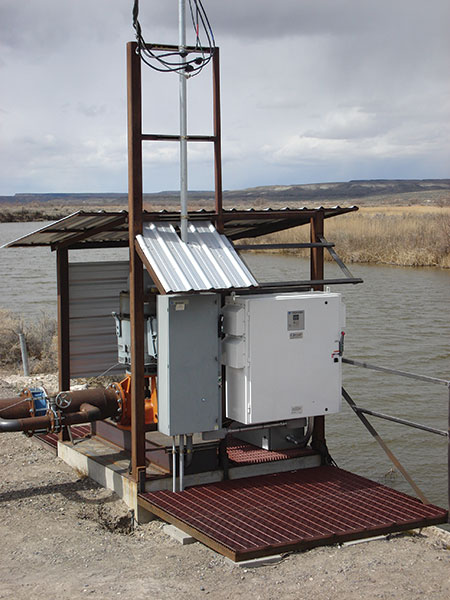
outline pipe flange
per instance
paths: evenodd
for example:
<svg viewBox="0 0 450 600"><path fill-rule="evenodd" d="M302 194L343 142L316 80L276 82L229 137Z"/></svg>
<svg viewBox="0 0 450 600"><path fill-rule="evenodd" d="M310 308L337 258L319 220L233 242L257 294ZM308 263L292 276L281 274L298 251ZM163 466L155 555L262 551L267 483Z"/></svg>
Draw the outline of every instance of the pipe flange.
<svg viewBox="0 0 450 600"><path fill-rule="evenodd" d="M21 400L26 401L28 402L29 406L29 412L31 417L35 417L35 406L31 390L29 388L25 388L21 390L20 396Z"/></svg>
<svg viewBox="0 0 450 600"><path fill-rule="evenodd" d="M62 410L66 409L70 406L72 402L72 398L70 394L70 392L64 391L58 393L55 399L55 403L58 408Z"/></svg>
<svg viewBox="0 0 450 600"><path fill-rule="evenodd" d="M120 384L115 381L107 386L107 389L112 389L115 393L117 400L118 404L117 413L113 420L117 422L120 421L123 412L124 402L124 393L122 388Z"/></svg>

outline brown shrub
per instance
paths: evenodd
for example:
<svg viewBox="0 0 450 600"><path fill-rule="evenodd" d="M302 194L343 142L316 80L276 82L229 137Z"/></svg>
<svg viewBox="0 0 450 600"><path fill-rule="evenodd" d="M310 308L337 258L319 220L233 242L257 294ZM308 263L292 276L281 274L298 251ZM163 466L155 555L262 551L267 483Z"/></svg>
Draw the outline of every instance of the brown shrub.
<svg viewBox="0 0 450 600"><path fill-rule="evenodd" d="M18 333L24 333L28 352L30 373L52 372L56 369L57 361L56 326L56 320L44 313L35 319L24 322L21 317L9 311L0 309L0 365L9 368L21 369L22 360Z"/></svg>

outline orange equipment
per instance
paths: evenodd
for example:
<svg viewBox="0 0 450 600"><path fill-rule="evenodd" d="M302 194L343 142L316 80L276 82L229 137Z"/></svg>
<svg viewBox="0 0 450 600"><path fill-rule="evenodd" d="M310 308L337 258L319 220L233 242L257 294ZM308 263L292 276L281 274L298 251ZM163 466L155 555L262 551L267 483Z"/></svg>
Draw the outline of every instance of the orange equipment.
<svg viewBox="0 0 450 600"><path fill-rule="evenodd" d="M117 425L120 429L127 430L131 430L131 374L127 374L125 378L119 382L112 383L109 387L115 391L120 404L119 415L117 421ZM157 423L157 398L156 375L145 376L145 387L147 394L145 400L145 425Z"/></svg>

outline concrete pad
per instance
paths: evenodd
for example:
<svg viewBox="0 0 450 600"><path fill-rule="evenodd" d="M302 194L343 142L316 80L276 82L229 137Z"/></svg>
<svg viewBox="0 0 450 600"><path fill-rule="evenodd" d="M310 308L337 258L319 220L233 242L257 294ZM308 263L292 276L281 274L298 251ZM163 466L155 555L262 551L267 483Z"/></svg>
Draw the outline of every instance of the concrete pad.
<svg viewBox="0 0 450 600"><path fill-rule="evenodd" d="M254 568L264 566L281 562L283 559L283 555L279 554L268 556L237 562L235 562L228 558L225 559L227 563L233 566L243 568Z"/></svg>
<svg viewBox="0 0 450 600"><path fill-rule="evenodd" d="M170 524L163 525L163 532L170 537L183 545L191 544L196 542L197 540L188 534L184 532L175 526Z"/></svg>
<svg viewBox="0 0 450 600"><path fill-rule="evenodd" d="M58 456L79 473L89 477L104 487L116 493L134 513L137 524L146 523L154 519L154 515L138 504L137 495L137 484L128 476L128 460L124 460L121 454L115 449L97 440L87 440L82 444L74 445L68 442L58 442Z"/></svg>
<svg viewBox="0 0 450 600"><path fill-rule="evenodd" d="M388 535L379 535L381 536L376 536L358 539L346 542L344 542L339 546L343 547L350 546L362 543L374 541L385 540L387 539Z"/></svg>

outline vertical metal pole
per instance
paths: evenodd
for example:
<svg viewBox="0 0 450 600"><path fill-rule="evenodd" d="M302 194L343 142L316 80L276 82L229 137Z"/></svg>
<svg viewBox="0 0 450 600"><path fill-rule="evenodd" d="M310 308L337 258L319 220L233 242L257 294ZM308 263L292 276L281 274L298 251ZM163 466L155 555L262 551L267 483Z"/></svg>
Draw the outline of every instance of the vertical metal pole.
<svg viewBox="0 0 450 600"><path fill-rule="evenodd" d="M311 248L310 255L310 276L311 280L320 280L324 278L324 248ZM312 446L314 449L321 450L325 443L325 420L324 416L316 416L314 419L314 424L312 438ZM324 219L323 212L319 211L311 218L310 225L310 242L315 243L320 242L320 238L324 236ZM323 285L315 285L313 290L323 290Z"/></svg>
<svg viewBox="0 0 450 600"><path fill-rule="evenodd" d="M176 436L173 436L172 439L172 490L174 493L177 491L176 486Z"/></svg>
<svg viewBox="0 0 450 600"><path fill-rule="evenodd" d="M58 332L58 362L59 384L59 390L70 391L70 360L69 315L69 290L68 267L68 251L65 247L64 249L57 249L56 253L57 265L57 300Z"/></svg>
<svg viewBox="0 0 450 600"><path fill-rule="evenodd" d="M185 71L183 68L179 74L179 103L180 125L180 191L181 213L181 237L182 241L187 242L187 226L188 212L187 207L188 185L187 156L187 80ZM179 50L181 54L181 62L185 64L186 60L185 52L186 46L186 5L185 0L179 0Z"/></svg>
<svg viewBox="0 0 450 600"><path fill-rule="evenodd" d="M23 367L24 376L29 376L29 370L28 353L26 343L25 334L21 331L18 335L20 344Z"/></svg>
<svg viewBox="0 0 450 600"><path fill-rule="evenodd" d="M449 395L448 402L448 521L450 524L450 384L448 384Z"/></svg>
<svg viewBox="0 0 450 600"><path fill-rule="evenodd" d="M183 491L184 489L184 435L180 435L179 438L179 491Z"/></svg>
<svg viewBox="0 0 450 600"><path fill-rule="evenodd" d="M142 143L141 66L140 57L137 53L137 43L129 42L127 46L128 119L128 169L129 201L129 245L130 267L130 309L131 343L131 453L132 478L137 482L143 482L142 473L145 473L145 419L144 360L143 264L136 251L135 244L136 235L142 234L142 212L143 206L142 173Z"/></svg>
<svg viewBox="0 0 450 600"><path fill-rule="evenodd" d="M223 206L222 183L222 169L221 146L221 115L220 92L220 71L219 50L216 46L213 56L213 89L214 133L214 158L215 180L215 208L217 215L217 220L216 225L219 232L223 234L223 223L222 214Z"/></svg>

